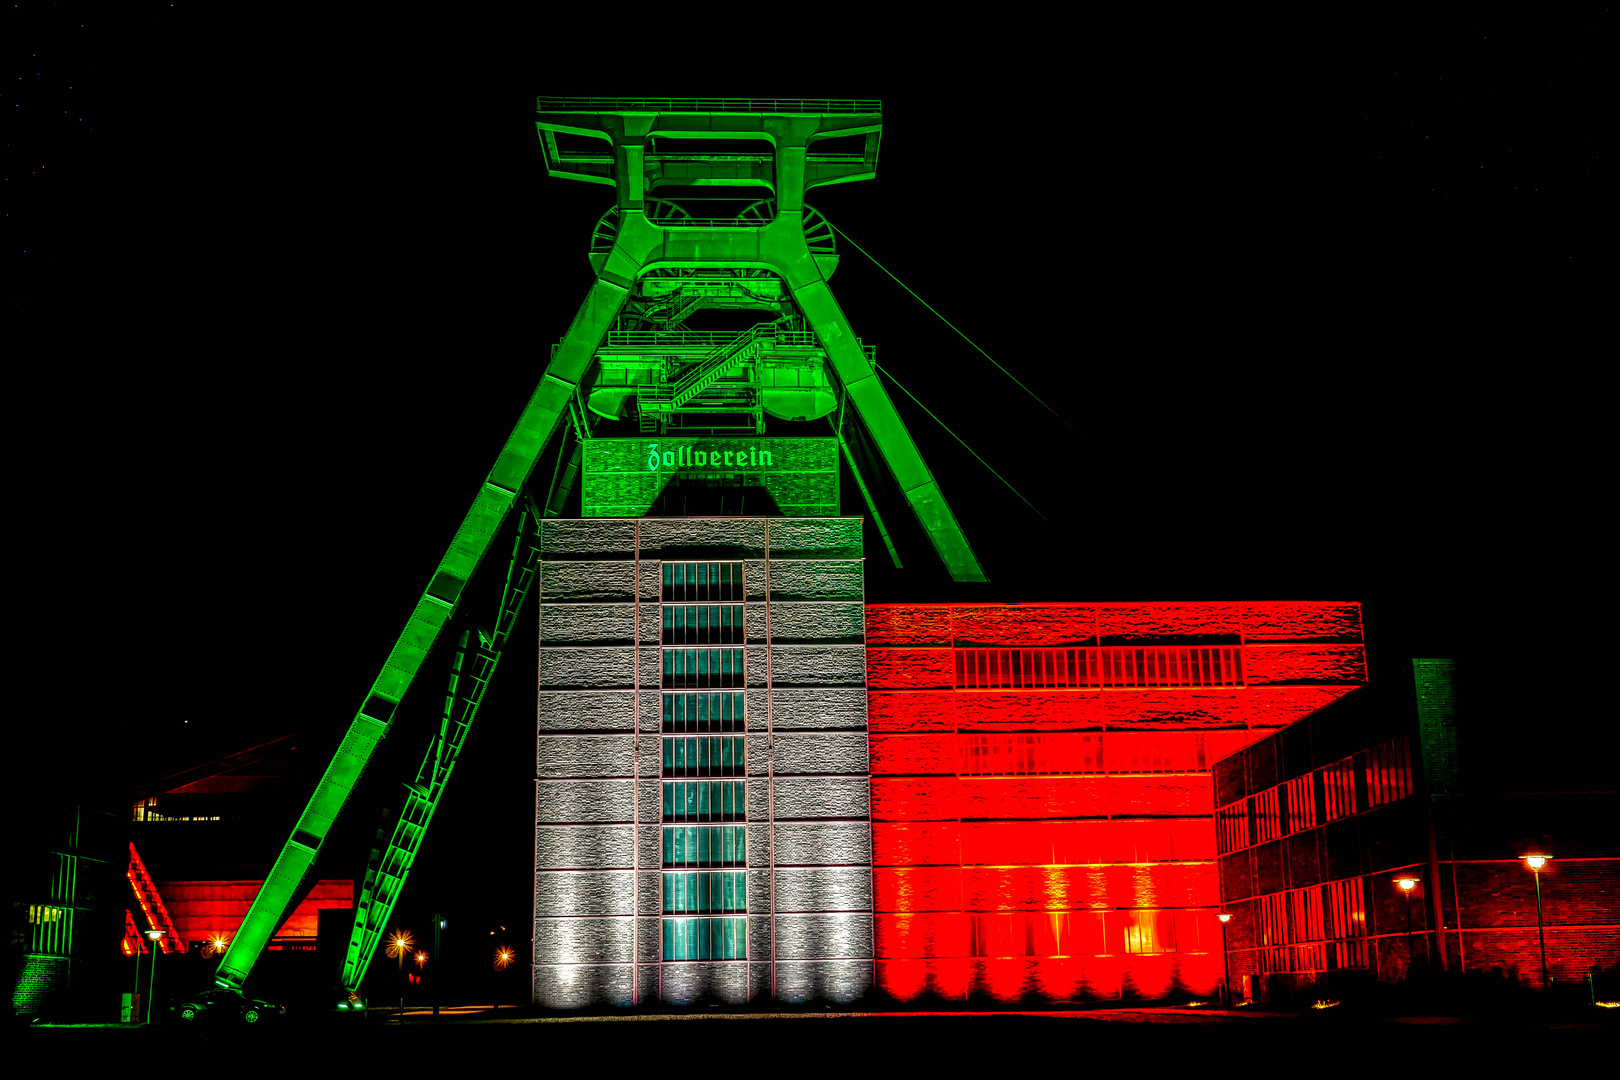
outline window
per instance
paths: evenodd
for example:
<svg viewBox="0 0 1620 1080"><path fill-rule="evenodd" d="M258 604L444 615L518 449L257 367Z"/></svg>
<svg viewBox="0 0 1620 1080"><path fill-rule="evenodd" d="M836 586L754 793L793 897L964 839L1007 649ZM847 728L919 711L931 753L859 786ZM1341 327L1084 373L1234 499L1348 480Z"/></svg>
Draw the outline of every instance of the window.
<svg viewBox="0 0 1620 1080"><path fill-rule="evenodd" d="M1138 647L1107 646L1066 648L957 648L954 655L956 689L1037 689L1211 686L1243 686L1241 646L1160 646Z"/></svg>
<svg viewBox="0 0 1620 1080"><path fill-rule="evenodd" d="M740 692L721 693L666 693L663 697L663 713L662 730L667 733L741 732L745 730L744 715L744 695Z"/></svg>
<svg viewBox="0 0 1620 1080"><path fill-rule="evenodd" d="M742 821L746 816L742 781L701 781L697 782L664 782L663 787L663 817L665 821L696 822L721 821Z"/></svg>
<svg viewBox="0 0 1620 1080"><path fill-rule="evenodd" d="M662 599L665 603L741 601L745 599L743 583L743 564L739 562L664 562L662 569Z"/></svg>
<svg viewBox="0 0 1620 1080"><path fill-rule="evenodd" d="M1372 748L1366 754L1367 794L1369 807L1383 805L1411 795L1414 791L1407 738L1403 736Z"/></svg>
<svg viewBox="0 0 1620 1080"><path fill-rule="evenodd" d="M744 650L740 648L667 649L663 649L663 686L670 688L723 688L744 686Z"/></svg>
<svg viewBox="0 0 1620 1080"><path fill-rule="evenodd" d="M1221 855L1229 854L1250 846L1248 800L1239 801L1219 809L1216 814L1217 836L1217 853Z"/></svg>
<svg viewBox="0 0 1620 1080"><path fill-rule="evenodd" d="M662 644L744 644L744 607L740 604L711 604L707 605L665 605L662 610Z"/></svg>
<svg viewBox="0 0 1620 1080"><path fill-rule="evenodd" d="M1313 972L1366 966L1365 920L1360 879L1354 878L1260 897L1260 932L1259 965L1261 972Z"/></svg>
<svg viewBox="0 0 1620 1080"><path fill-rule="evenodd" d="M663 921L663 959L669 961L746 959L746 918L668 918Z"/></svg>
<svg viewBox="0 0 1620 1080"><path fill-rule="evenodd" d="M1313 789L1313 778L1310 773L1286 782L1284 786L1285 794L1286 824L1285 833L1290 834L1316 827L1317 821L1316 808Z"/></svg>
<svg viewBox="0 0 1620 1080"><path fill-rule="evenodd" d="M663 874L663 913L668 914L700 914L746 912L745 873L740 872L668 873Z"/></svg>
<svg viewBox="0 0 1620 1080"><path fill-rule="evenodd" d="M663 866L668 867L744 867L746 863L745 830L743 826L664 826L663 831Z"/></svg>
<svg viewBox="0 0 1620 1080"><path fill-rule="evenodd" d="M1251 797L1254 807L1254 816L1256 824L1256 843L1264 843L1281 838L1279 814L1279 789L1274 787Z"/></svg>
<svg viewBox="0 0 1620 1080"><path fill-rule="evenodd" d="M669 777L741 776L745 774L744 739L740 736L716 737L663 738L662 776Z"/></svg>
<svg viewBox="0 0 1620 1080"><path fill-rule="evenodd" d="M1322 769L1324 798L1324 822L1348 816L1357 812L1353 759L1347 758Z"/></svg>

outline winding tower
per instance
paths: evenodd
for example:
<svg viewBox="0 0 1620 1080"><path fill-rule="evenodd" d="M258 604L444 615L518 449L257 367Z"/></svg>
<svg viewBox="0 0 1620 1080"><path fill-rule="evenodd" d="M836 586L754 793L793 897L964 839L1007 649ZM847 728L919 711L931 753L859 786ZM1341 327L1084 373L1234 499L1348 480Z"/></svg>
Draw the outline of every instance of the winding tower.
<svg viewBox="0 0 1620 1080"><path fill-rule="evenodd" d="M892 559L900 561L868 482L879 461L890 472L950 575L957 581L985 581L981 565L876 372L873 351L858 339L827 284L838 263L836 229L804 199L816 187L874 178L883 123L879 101L853 100L540 98L537 124L549 175L614 187L615 202L594 227L588 256L597 279L563 340L555 347L540 391L553 415L570 414L568 465L553 488L548 510L555 514L584 466L584 516L641 516L672 481L764 487L785 516L837 515L837 456L847 462ZM820 449L807 441L762 454L769 420L828 420L834 438ZM741 330L692 330L688 320L703 310L753 311L757 321ZM592 440L593 428L604 419L635 420L641 439Z"/></svg>

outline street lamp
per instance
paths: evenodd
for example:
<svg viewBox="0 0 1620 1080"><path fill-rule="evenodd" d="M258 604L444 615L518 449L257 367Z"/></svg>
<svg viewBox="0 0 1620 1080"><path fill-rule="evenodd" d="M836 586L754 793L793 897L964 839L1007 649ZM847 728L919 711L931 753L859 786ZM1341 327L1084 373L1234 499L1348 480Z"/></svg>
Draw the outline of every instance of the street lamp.
<svg viewBox="0 0 1620 1080"><path fill-rule="evenodd" d="M1406 903L1407 940L1408 948L1408 978L1414 962L1412 936L1411 895L1418 882L1417 878L1409 874L1405 874L1396 878L1395 882L1404 894Z"/></svg>
<svg viewBox="0 0 1620 1080"><path fill-rule="evenodd" d="M1232 1003L1230 989L1229 960L1229 953L1225 936L1225 927L1232 917L1231 913L1223 911L1218 913L1218 918L1223 927L1222 940L1223 966L1223 994L1229 1007Z"/></svg>
<svg viewBox="0 0 1620 1080"><path fill-rule="evenodd" d="M1525 856L1525 861L1533 873L1535 881L1535 889L1540 947L1541 973L1541 985L1543 990L1547 989L1548 979L1545 946L1545 936L1539 875L1542 869L1550 857L1538 854Z"/></svg>
<svg viewBox="0 0 1620 1080"><path fill-rule="evenodd" d="M145 932L150 941L151 961L149 967L149 984L146 1009L146 1023L151 1024L155 1006L155 974L160 942L165 935L165 931L158 929L150 929Z"/></svg>

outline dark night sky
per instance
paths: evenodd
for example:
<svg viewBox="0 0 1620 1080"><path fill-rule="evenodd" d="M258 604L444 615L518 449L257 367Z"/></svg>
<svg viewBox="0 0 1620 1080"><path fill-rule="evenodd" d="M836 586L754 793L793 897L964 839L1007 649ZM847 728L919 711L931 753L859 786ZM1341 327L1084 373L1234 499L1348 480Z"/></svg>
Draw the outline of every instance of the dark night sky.
<svg viewBox="0 0 1620 1080"><path fill-rule="evenodd" d="M465 26L362 30L215 24L196 5L132 5L117 25L58 5L22 5L6 101L11 308L35 387L20 431L38 614L28 622L46 687L27 752L38 762L62 755L67 724L86 786L300 729L335 743L591 281L584 244L610 190L546 177L530 117L536 93L845 95L883 98L886 124L878 180L813 192L810 201L1058 410L1060 426L863 257L847 249L832 286L853 325L886 367L1042 510L1036 516L897 392L900 409L992 575L990 587L948 590L913 536L900 575L869 541L871 600L1360 599L1373 677L1393 675L1410 655L1459 655L1471 663L1472 704L1501 747L1518 724L1584 739L1601 715L1590 661L1612 590L1597 515L1610 500L1591 332L1600 258L1614 249L1596 194L1611 188L1597 57L1614 43L1607 13L1583 23L1271 31L1272 46L1217 45L1201 30L1078 29L1054 46L1034 27L930 41L827 43L810 75L665 77L613 60L615 38ZM526 623L491 693L414 880L422 896L484 865L483 889L526 896L533 630ZM419 682L390 746L385 786L414 769L443 684L439 654ZM350 814L369 832L380 796Z"/></svg>

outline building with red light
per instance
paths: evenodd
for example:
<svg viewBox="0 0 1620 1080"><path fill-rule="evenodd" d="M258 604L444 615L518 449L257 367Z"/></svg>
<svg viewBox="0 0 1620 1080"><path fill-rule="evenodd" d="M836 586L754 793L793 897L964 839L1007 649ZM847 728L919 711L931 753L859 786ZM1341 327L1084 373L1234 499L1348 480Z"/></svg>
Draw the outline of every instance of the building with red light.
<svg viewBox="0 0 1620 1080"><path fill-rule="evenodd" d="M858 519L548 519L542 537L536 809L534 1001L554 1007L703 998L849 1001L861 996L1079 1000L1212 992L1222 975L1211 764L1366 683L1359 605L1355 603L866 605Z"/></svg>
<svg viewBox="0 0 1620 1080"><path fill-rule="evenodd" d="M1235 993L1268 1000L1354 991L1357 983L1402 981L1414 972L1499 973L1531 986L1542 987L1542 939L1549 981L1571 983L1620 966L1620 850L1615 847L1615 791L1562 791L1490 768L1476 740L1486 737L1458 709L1455 662L1419 659L1408 670L1349 694L1214 765L1221 899L1229 914L1227 959ZM1547 857L1538 874L1525 860L1534 854Z"/></svg>

